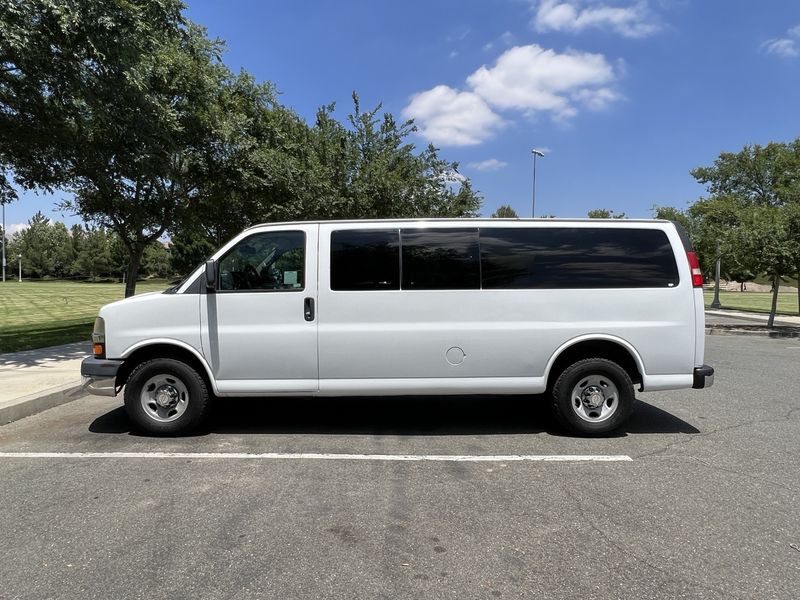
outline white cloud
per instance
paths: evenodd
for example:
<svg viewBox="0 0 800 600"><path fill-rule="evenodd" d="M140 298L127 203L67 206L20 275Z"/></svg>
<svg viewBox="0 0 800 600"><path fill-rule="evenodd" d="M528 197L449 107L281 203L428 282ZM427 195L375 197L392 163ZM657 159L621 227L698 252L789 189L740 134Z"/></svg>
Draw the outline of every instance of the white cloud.
<svg viewBox="0 0 800 600"><path fill-rule="evenodd" d="M768 54L772 54L787 58L793 58L799 56L800 53L794 40L786 38L778 38L764 41L760 47Z"/></svg>
<svg viewBox="0 0 800 600"><path fill-rule="evenodd" d="M610 104L622 98L616 91L608 88L599 88L597 89L583 89L579 90L572 95L573 100L577 101L590 110L597 111L605 110Z"/></svg>
<svg viewBox="0 0 800 600"><path fill-rule="evenodd" d="M780 56L786 58L794 58L800 56L800 25L790 28L787 32L788 37L778 38L774 38L766 41L761 44L761 48L765 53Z"/></svg>
<svg viewBox="0 0 800 600"><path fill-rule="evenodd" d="M534 45L512 47L500 55L493 66L481 66L465 80L469 89L464 91L441 85L415 95L403 112L405 117L415 119L421 135L436 144L453 146L478 144L487 139L507 121L497 113L502 110L517 110L530 117L538 113L548 113L555 121L564 121L576 116L581 108L600 110L622 97L611 87L619 77L619 67L615 69L602 55L572 51L561 53Z"/></svg>
<svg viewBox="0 0 800 600"><path fill-rule="evenodd" d="M470 162L469 166L479 171L495 171L506 167L509 163L493 158L485 160L471 163Z"/></svg>
<svg viewBox="0 0 800 600"><path fill-rule="evenodd" d="M7 225L8 234L7 232L8 238L19 232L23 231L28 228L28 223L17 223L15 224L11 224Z"/></svg>
<svg viewBox="0 0 800 600"><path fill-rule="evenodd" d="M662 27L649 8L648 3L644 0L623 6L611 6L585 0L541 0L538 5L532 23L534 28L540 32L554 31L576 33L592 28L610 30L625 37L634 38L646 37L659 31Z"/></svg>
<svg viewBox="0 0 800 600"><path fill-rule="evenodd" d="M560 54L550 49L544 49L536 44L511 48L500 56L493 67L482 66L466 79L475 92L493 106L505 109L513 108L530 113L538 111L551 111L557 118L573 116L576 112L570 101L570 94L588 94L592 88L607 85L615 80L615 71L602 55L570 51Z"/></svg>
<svg viewBox="0 0 800 600"><path fill-rule="evenodd" d="M500 35L499 39L504 45L509 46L513 45L515 41L515 36L511 32L507 31Z"/></svg>
<svg viewBox="0 0 800 600"><path fill-rule="evenodd" d="M461 146L478 144L491 136L493 132L503 125L503 119L491 110L484 100L475 93L456 90L446 85L440 85L431 89L414 95L408 105L403 110L403 117L414 119L421 135L433 143L439 145Z"/></svg>

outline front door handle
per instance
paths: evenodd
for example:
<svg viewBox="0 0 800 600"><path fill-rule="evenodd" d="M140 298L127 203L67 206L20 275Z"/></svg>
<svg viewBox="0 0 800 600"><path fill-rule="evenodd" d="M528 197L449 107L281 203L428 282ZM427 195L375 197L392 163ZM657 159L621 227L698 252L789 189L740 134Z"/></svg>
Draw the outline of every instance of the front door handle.
<svg viewBox="0 0 800 600"><path fill-rule="evenodd" d="M306 321L313 321L315 317L314 304L314 299L310 297L304 298L304 317Z"/></svg>

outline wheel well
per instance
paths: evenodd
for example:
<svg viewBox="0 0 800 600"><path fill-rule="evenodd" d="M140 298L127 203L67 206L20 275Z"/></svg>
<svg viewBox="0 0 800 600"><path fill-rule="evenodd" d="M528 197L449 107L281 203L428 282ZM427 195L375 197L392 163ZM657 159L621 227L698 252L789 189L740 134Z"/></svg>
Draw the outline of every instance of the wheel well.
<svg viewBox="0 0 800 600"><path fill-rule="evenodd" d="M199 359L191 352L179 346L168 344L153 344L138 349L125 359L116 376L115 384L117 389L121 388L126 382L131 372L141 363L157 358L167 358L180 361L192 367L204 380L209 390L213 390L205 367Z"/></svg>
<svg viewBox="0 0 800 600"><path fill-rule="evenodd" d="M642 377L635 360L629 350L620 344L609 340L589 340L579 342L563 350L555 360L548 374L548 388L552 387L561 372L572 364L581 360L589 358L602 358L610 360L616 363L626 371L634 384L642 384Z"/></svg>

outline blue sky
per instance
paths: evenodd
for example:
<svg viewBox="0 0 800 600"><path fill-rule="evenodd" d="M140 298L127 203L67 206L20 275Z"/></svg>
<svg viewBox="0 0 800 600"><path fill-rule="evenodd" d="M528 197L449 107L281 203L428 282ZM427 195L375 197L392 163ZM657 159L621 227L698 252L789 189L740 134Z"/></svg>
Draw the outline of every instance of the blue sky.
<svg viewBox="0 0 800 600"><path fill-rule="evenodd" d="M415 143L434 142L446 159L455 160L485 198L482 214L489 215L499 204L508 203L522 216L530 216L532 180L531 148L543 148L546 155L537 162L537 215L584 216L590 208L606 208L635 217L649 217L652 204L684 207L704 193L688 173L693 167L711 164L720 151L736 151L746 144L787 141L800 136L800 2L793 0L491 0L312 1L190 0L187 15L227 42L226 64L235 69L245 68L260 79L275 82L283 102L311 122L318 106L336 101L341 119L349 112L351 91L358 91L364 108L379 104L397 116L415 117L420 130ZM75 217L53 213L53 199L29 196L7 207L7 224L23 223L37 210L72 223Z"/></svg>

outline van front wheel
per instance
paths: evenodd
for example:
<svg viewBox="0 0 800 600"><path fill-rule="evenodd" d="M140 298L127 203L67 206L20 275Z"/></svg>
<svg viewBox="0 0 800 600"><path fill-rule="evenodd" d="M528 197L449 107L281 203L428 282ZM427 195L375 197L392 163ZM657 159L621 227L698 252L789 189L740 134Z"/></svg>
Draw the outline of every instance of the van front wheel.
<svg viewBox="0 0 800 600"><path fill-rule="evenodd" d="M571 432L580 435L589 436L606 434L616 429L628 419L632 410L634 395L632 382L626 371L615 362L599 358L589 358L577 362L566 368L558 377L552 391L552 409L558 421Z"/></svg>
<svg viewBox="0 0 800 600"><path fill-rule="evenodd" d="M153 359L140 364L131 373L126 383L124 398L127 413L138 429L146 433L157 435L176 435L188 433L200 425L206 418L210 404L210 396L205 382L195 369L182 362L172 359Z"/></svg>

